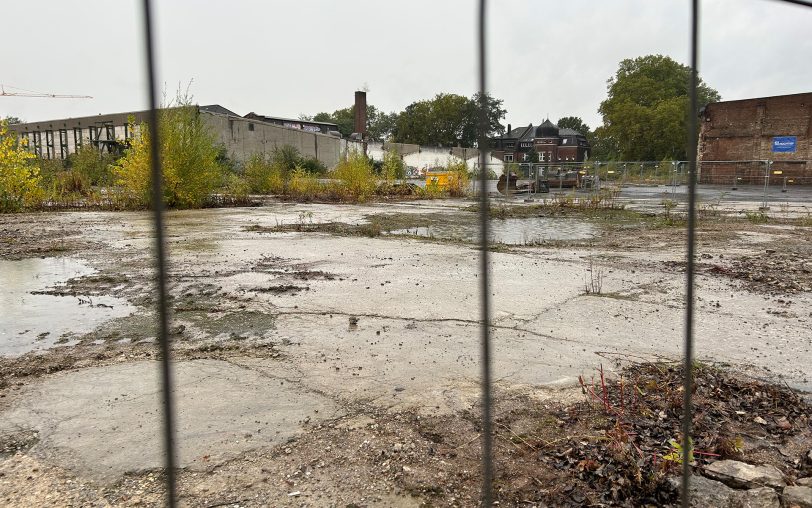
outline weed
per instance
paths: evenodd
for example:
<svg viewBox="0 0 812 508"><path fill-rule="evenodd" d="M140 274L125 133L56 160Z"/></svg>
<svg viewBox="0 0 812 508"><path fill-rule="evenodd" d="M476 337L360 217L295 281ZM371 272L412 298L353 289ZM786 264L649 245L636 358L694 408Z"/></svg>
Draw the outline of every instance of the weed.
<svg viewBox="0 0 812 508"><path fill-rule="evenodd" d="M600 266L596 264L592 255L590 255L588 259L588 266L585 278L585 294L601 294L604 277L604 267Z"/></svg>
<svg viewBox="0 0 812 508"><path fill-rule="evenodd" d="M753 224L763 224L769 222L769 217L762 211L746 211L745 215L748 221Z"/></svg>

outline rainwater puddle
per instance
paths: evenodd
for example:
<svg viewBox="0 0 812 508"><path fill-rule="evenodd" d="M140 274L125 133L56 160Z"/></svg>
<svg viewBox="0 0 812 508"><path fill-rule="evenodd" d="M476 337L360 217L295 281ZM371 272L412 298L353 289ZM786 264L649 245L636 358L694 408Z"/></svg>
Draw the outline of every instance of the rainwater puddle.
<svg viewBox="0 0 812 508"><path fill-rule="evenodd" d="M95 270L76 260L65 258L32 258L15 261L0 260L0 310L0 356L19 355L32 351L48 349L58 343L63 335L68 333L79 334L92 331L95 327L107 320L128 315L136 310L122 299L101 296L83 297L84 303L75 296L56 296L31 293L63 285L68 279L93 274Z"/></svg>
<svg viewBox="0 0 812 508"><path fill-rule="evenodd" d="M598 231L592 224L574 219L568 219L535 217L526 218L491 219L489 229L489 241L493 243L500 243L508 245L531 245L550 240L583 240L595 237ZM425 237L473 242L478 241L478 224L438 224L425 227L409 228L391 231L391 235L413 235Z"/></svg>

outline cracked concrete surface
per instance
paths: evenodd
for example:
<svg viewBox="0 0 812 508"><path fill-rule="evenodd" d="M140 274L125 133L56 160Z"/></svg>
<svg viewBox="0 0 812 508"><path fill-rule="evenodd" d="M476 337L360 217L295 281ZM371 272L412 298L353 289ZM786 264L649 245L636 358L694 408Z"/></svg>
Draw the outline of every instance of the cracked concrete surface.
<svg viewBox="0 0 812 508"><path fill-rule="evenodd" d="M319 233L259 233L244 230L246 226L294 223L302 210L312 212L314 221L360 222L368 213L441 213L454 207L447 202L379 206L281 205L250 209L169 212L170 287L176 303L172 326L184 325L174 338L177 348L242 341L275 346L282 355L274 360L236 354L229 358L176 361L180 461L183 467L203 470L240 457L246 451L274 447L357 404L371 404L394 411L408 409L430 414L454 414L471 408L479 396L479 253L471 245L400 238L343 237ZM494 374L498 387L542 396L569 396L568 388L614 355L679 357L682 345L684 275L664 264L685 258L665 231L660 242L628 251L581 245L572 247L520 247L492 254ZM111 365L93 366L31 379L4 402L0 429L29 428L39 431L39 441L29 452L84 476L110 483L123 474L161 466L156 361L123 361ZM812 301L808 292L792 296L793 318L770 314L775 298L737 287L727 280L700 275L697 280L697 357L777 374L796 387L809 389L808 362L812 339L808 331ZM151 222L145 213L72 213L53 216L54 225L71 222L94 247L72 254L103 274L119 275L128 282L105 291L134 302L138 319L147 319L150 311ZM153 332L124 324L103 324L93 338L101 350L147 339ZM736 243L701 248L707 254L762 251L775 233L744 233ZM583 294L590 257L603 271L602 295ZM70 354L71 348L57 348L46 354Z"/></svg>
<svg viewBox="0 0 812 508"><path fill-rule="evenodd" d="M16 429L33 429L41 438L30 452L41 458L81 472L83 476L97 481L113 482L123 474L159 468L164 463L161 436L162 415L158 379L158 362L143 361L57 374L27 388L18 395L18 402L6 410L0 423L0 433L7 433ZM218 360L193 360L175 364L175 389L173 394L177 404L177 434L180 467L198 470L235 458L248 450L279 445L302 431L304 421L334 418L341 413L330 399L281 381L272 374L273 368L261 371Z"/></svg>

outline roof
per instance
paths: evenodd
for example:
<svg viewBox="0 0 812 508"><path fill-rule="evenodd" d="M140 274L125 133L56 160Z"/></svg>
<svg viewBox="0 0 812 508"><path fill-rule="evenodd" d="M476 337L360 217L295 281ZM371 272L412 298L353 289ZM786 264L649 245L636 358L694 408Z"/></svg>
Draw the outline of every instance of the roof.
<svg viewBox="0 0 812 508"><path fill-rule="evenodd" d="M528 140L534 139L537 130L531 123L527 126L512 129L511 131L493 139L505 139ZM578 131L568 128L559 128L548 120L539 125L539 128L544 127L548 129L553 128L558 130L558 136L585 136Z"/></svg>
<svg viewBox="0 0 812 508"><path fill-rule="evenodd" d="M547 119L535 129L535 133L537 137L553 137L560 136L560 130L558 126L554 124L548 119Z"/></svg>
<svg viewBox="0 0 812 508"><path fill-rule="evenodd" d="M328 122L317 121L309 120L293 119L289 118L268 116L255 113L256 112L250 112L243 117L248 118L260 120L264 121L277 122L281 122L304 123L318 125L331 126L336 128L332 130L338 130L337 124Z"/></svg>
<svg viewBox="0 0 812 508"><path fill-rule="evenodd" d="M13 124L13 131L20 132L31 130L69 129L73 128L93 126L111 125L122 125L127 123L131 117L137 125L146 122L148 117L148 111L133 111L119 113L101 114L90 116L46 120ZM205 112L222 114L239 117L240 116L224 107L216 105L198 106L199 110Z"/></svg>
<svg viewBox="0 0 812 508"><path fill-rule="evenodd" d="M800 92L802 93L780 95L760 97L754 97L742 99L731 100L712 102L707 105L716 104L722 104L738 102L752 101L772 99L786 98L791 97L799 97L803 96L812 95L812 92Z"/></svg>
<svg viewBox="0 0 812 508"><path fill-rule="evenodd" d="M214 105L199 106L199 110L201 111L213 113L222 114L230 116L241 116L236 113L224 107L217 104L212 104Z"/></svg>
<svg viewBox="0 0 812 508"><path fill-rule="evenodd" d="M509 132L502 135L495 139L514 139L525 138L527 133L532 131L533 125L529 124L528 126L520 127L513 129Z"/></svg>

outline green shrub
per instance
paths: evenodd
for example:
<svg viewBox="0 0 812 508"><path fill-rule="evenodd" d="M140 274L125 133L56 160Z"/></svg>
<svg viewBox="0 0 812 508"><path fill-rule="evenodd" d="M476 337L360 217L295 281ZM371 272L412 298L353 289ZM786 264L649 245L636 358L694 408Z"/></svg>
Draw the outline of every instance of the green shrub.
<svg viewBox="0 0 812 508"><path fill-rule="evenodd" d="M113 184L115 180L112 169L112 165L116 163L116 159L111 153L104 153L99 149L91 145L82 145L76 153L69 155L67 162L68 167L79 175L91 186L109 186Z"/></svg>
<svg viewBox="0 0 812 508"><path fill-rule="evenodd" d="M59 195L70 194L88 195L91 191L91 186L89 178L84 174L75 170L67 170L59 173L56 177L53 187Z"/></svg>
<svg viewBox="0 0 812 508"><path fill-rule="evenodd" d="M390 181L397 179L403 179L405 176L405 164L396 150L387 150L384 154L383 161L380 173L385 180Z"/></svg>

